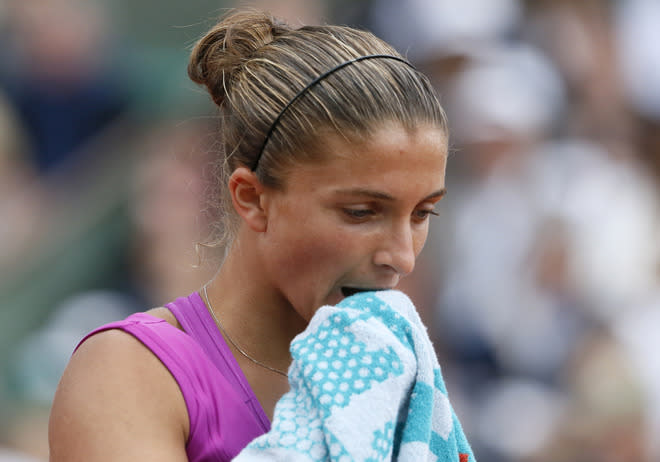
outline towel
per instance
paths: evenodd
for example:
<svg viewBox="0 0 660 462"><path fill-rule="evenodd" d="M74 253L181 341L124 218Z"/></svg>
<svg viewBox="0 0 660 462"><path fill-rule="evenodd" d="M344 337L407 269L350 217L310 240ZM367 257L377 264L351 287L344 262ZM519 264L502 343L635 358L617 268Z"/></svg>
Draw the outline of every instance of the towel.
<svg viewBox="0 0 660 462"><path fill-rule="evenodd" d="M448 398L437 357L424 325L409 298L399 290L357 293L334 306L323 306L314 315L307 328L292 341L290 348L293 360L289 370L290 389L277 403L270 431L252 441L234 460L241 462L270 461L402 461L475 462L474 456Z"/></svg>

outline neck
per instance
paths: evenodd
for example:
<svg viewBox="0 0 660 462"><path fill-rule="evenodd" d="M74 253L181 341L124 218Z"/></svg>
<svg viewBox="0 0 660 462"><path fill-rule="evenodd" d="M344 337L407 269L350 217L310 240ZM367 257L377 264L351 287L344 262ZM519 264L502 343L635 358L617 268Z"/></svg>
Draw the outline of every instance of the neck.
<svg viewBox="0 0 660 462"><path fill-rule="evenodd" d="M239 242L235 242L232 247L219 271L207 286L207 292L211 306L227 335L242 349L255 359L279 370L287 370L291 360L289 350L291 340L306 327L306 323L268 282L268 278L262 277L261 268L255 255L251 255Z"/></svg>

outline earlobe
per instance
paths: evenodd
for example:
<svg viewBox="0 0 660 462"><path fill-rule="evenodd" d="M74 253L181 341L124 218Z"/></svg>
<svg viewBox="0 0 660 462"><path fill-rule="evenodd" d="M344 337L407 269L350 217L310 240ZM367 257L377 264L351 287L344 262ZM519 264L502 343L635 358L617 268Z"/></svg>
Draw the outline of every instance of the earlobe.
<svg viewBox="0 0 660 462"><path fill-rule="evenodd" d="M229 189L232 199L233 207L243 220L253 231L260 232L265 231L267 222L265 213L261 203L261 197L264 191L264 187L257 178L255 173L244 167L238 167L231 175L229 181Z"/></svg>

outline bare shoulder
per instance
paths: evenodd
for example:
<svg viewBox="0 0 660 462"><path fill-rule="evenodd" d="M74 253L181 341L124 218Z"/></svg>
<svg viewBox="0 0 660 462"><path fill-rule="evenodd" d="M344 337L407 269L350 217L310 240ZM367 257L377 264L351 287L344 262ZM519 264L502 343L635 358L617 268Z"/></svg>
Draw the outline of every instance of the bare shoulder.
<svg viewBox="0 0 660 462"><path fill-rule="evenodd" d="M72 357L63 375L54 398L49 425L50 461L104 461L117 460L128 461L137 460L186 461L185 446L189 429L188 416L183 397L174 378L154 354L131 335L118 330L109 330L97 334L86 340Z"/></svg>

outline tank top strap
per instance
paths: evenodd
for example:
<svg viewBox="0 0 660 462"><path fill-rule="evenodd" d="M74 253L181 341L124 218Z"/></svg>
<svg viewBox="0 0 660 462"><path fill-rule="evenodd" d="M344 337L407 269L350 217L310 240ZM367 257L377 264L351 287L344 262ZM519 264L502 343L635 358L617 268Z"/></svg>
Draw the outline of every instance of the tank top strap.
<svg viewBox="0 0 660 462"><path fill-rule="evenodd" d="M236 360L231 350L220 333L204 302L197 291L188 296L179 298L164 306L170 310L187 334L191 336L203 349L211 361L238 393L242 395L245 402L252 408L254 413L258 416L265 428L270 428L270 422Z"/></svg>

